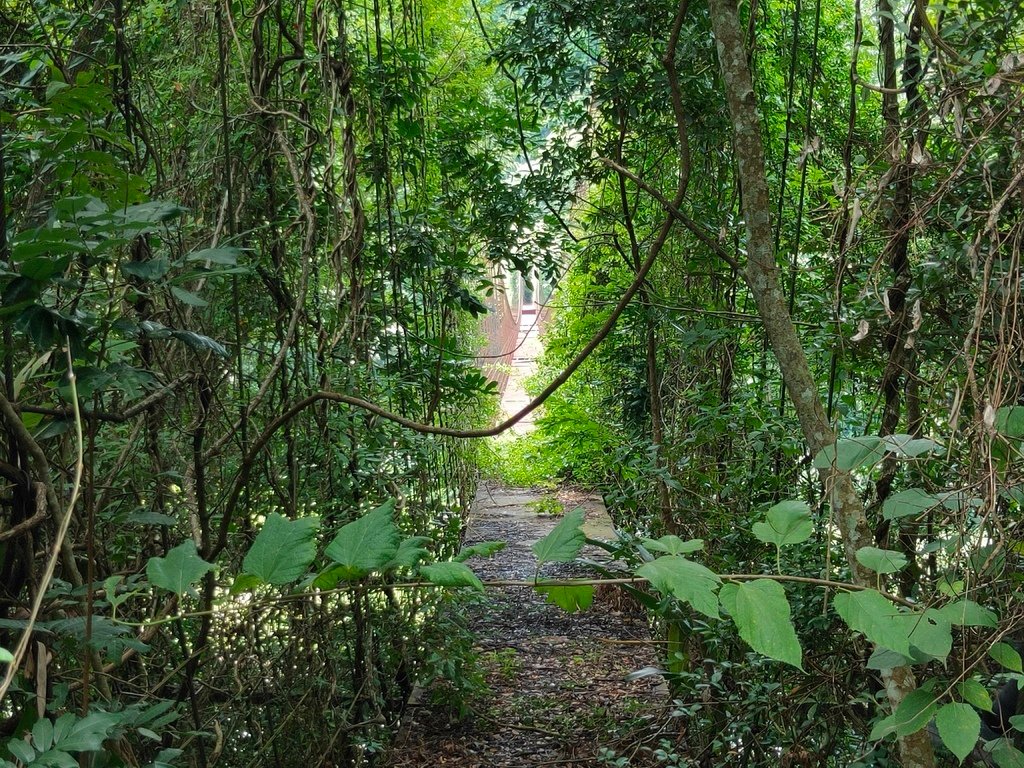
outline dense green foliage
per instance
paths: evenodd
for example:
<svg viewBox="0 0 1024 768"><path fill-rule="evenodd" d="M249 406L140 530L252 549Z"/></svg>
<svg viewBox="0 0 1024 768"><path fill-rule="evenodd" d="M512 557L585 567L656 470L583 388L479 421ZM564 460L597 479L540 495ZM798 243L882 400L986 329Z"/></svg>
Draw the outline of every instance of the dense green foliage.
<svg viewBox="0 0 1024 768"><path fill-rule="evenodd" d="M4 5L1 96L3 417L2 647L15 649L32 595L47 588L25 665L20 665L2 710L7 735L29 730L49 712L109 711L101 736L116 742L109 762L359 764L377 751L433 648L418 628L439 606L429 591L408 598L356 588L371 570L396 575L457 552L463 515L473 491L472 445L413 432L344 405L313 399L319 390L361 395L414 420L451 427L485 424L494 408L489 384L471 363L490 260L514 260L530 199L503 177L515 144L507 86L495 76L470 9L424 4L374 12L288 2L256 6L163 1L85 5L28 1ZM354 538L347 524L385 502L394 507L393 546L367 563L359 558L381 532ZM57 753L96 749L100 742L56 740ZM43 565L51 552L59 568L48 590ZM63 545L57 524L73 506ZM76 439L75 388L83 433Z"/></svg>
<svg viewBox="0 0 1024 768"><path fill-rule="evenodd" d="M367 765L377 762L414 683L445 675L454 697L478 684L466 663L471 647L438 588L484 591L459 542L478 467L503 462L517 482L560 479L601 489L623 537L609 546L652 591L628 588L662 632L680 737L652 760L681 765L890 765L913 733L931 727L946 753L1018 766L1024 758L1008 738L977 747L991 687L1021 671L1018 642L1024 339L1020 326L1022 24L1013 6L980 0L938 8L781 0L743 5L749 61L765 144L774 256L816 392L786 392L779 350L745 266L752 244L736 158L748 140L727 97L710 13L730 2L511 0L493 5L422 0L381 3L11 0L0 9L0 377L0 645L10 657L0 702L5 754L22 765ZM615 328L546 404L536 434L495 450L457 436L494 420L494 388L473 364L480 316L500 270L558 275L537 390L566 368L621 308ZM833 490L850 474L874 545L851 547ZM574 559L584 539L573 511L534 550L540 564ZM804 402L820 397L839 440L811 451ZM591 585L539 586L566 611L590 605ZM886 692L894 670L914 670L906 689Z"/></svg>
<svg viewBox="0 0 1024 768"><path fill-rule="evenodd" d="M878 548L856 553L861 564L878 573L878 585L923 605L966 594L1001 613L1003 631L1015 636L1019 460L1012 457L1021 400L1018 265L1020 154L1014 126L1021 112L1004 79L1018 77L1020 18L981 4L964 4L929 19L942 25L943 40L932 40L916 13L882 9L873 21L844 3L761 4L751 23L752 59L766 145L775 245L789 308L839 435L896 435L892 443L851 444L844 468L854 471ZM570 59L583 71L576 80L593 84L586 120L590 174L567 273L555 294L556 320L546 339L546 374L561 369L601 323L655 241L680 161L690 175L682 210L704 233L677 224L639 298L578 375L549 400L535 440L558 459L561 477L602 489L619 526L636 534L671 533L708 540L708 563L718 572L768 572L850 579L817 470L836 461L809 462L801 430L742 274L744 241L726 106L702 5L691 5L679 29L674 90L672 63L663 62L675 8L670 4L529 4L530 12L513 26L507 49L525 68L533 47L545 47L543 88L557 87ZM795 670L751 671L749 653L726 626L664 612L664 632L678 650L677 691L688 719L687 742L678 749L712 765L786 762L837 765L886 759L853 734L867 735L860 706L880 693L873 673L827 678L809 687ZM852 645L841 623L824 612L820 587L788 586L799 635L815 666L857 670L865 648ZM751 537L766 506L785 498L800 498L814 509L814 538L787 552L760 548ZM934 666L915 644L903 648L941 692L970 672L987 683L999 667L974 666L996 636L973 629L954 633L956 664ZM907 645L908 630L881 640L841 606L840 617L882 646ZM674 100L686 129L689 153L681 153L672 121ZM975 33L982 17L1000 30L983 42ZM762 652L784 660L791 651L760 648L741 628L741 638ZM894 33L899 61L874 42ZM977 726L955 749L961 758L975 746ZM601 159L623 166L646 183L633 184ZM877 71L892 97L867 89Z"/></svg>

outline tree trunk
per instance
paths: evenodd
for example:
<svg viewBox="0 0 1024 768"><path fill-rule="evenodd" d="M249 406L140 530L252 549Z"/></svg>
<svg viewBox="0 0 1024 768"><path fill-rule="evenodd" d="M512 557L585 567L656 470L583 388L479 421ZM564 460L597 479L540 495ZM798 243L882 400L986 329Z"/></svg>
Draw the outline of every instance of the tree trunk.
<svg viewBox="0 0 1024 768"><path fill-rule="evenodd" d="M835 436L827 419L819 392L788 310L774 253L764 155L756 98L735 0L709 0L709 9L734 132L734 149L741 189L747 241L746 280L756 301L768 340L778 361L805 438L813 455L835 442ZM857 550L874 542L861 503L848 473L823 469L824 480L830 489L834 520L841 533L853 581L863 586L874 586L874 575L858 563L855 556ZM902 763L909 768L933 768L936 762L926 729L898 740ZM910 667L900 667L882 671L885 689L893 709L917 686Z"/></svg>

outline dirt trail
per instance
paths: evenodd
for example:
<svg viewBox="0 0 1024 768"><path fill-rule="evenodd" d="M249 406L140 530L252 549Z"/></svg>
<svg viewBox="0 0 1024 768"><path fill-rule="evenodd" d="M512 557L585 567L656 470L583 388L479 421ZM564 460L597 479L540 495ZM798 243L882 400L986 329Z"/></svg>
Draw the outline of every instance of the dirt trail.
<svg viewBox="0 0 1024 768"><path fill-rule="evenodd" d="M559 765L602 766L597 757L602 746L631 758L631 766L644 765L644 746L657 746L658 737L664 738L666 698L658 676L626 682L628 673L657 662L642 611L615 592L600 593L587 612L568 615L528 587L489 589L486 600L467 608L466 617L486 679L487 691L471 703L471 715L454 723L449 710L434 703L429 690L410 711L401 741L385 764L399 768L454 766L461 768L516 768ZM482 579L533 579L537 562L530 547L552 529L560 518L539 514L535 504L544 495L531 490L483 487L477 497L467 533L466 545L489 540L505 540L509 545L491 559L468 562ZM580 505L586 509L585 532L594 538L607 538L611 531L601 499L567 491L558 492L566 512ZM579 566L568 564L545 568L545 577L583 576ZM605 554L596 548L583 553L590 558Z"/></svg>

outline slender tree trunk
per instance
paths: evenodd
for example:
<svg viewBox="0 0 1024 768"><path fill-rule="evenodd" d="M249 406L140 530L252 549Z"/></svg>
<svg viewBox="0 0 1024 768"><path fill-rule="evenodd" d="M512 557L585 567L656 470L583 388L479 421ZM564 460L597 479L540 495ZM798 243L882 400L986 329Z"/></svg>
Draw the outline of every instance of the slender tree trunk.
<svg viewBox="0 0 1024 768"><path fill-rule="evenodd" d="M890 318L884 337L884 349L888 356L880 384L883 404L879 434L883 436L897 433L901 419L904 388L912 384L907 372L916 356L912 347L914 328L914 310L906 301L913 279L909 257L910 233L912 226L914 157L924 152L927 139L927 117L920 91L922 69L920 41L923 24L915 8L905 35L906 44L903 59L903 89L907 97L905 126L899 113L894 13L889 0L879 0L879 36L881 52L883 85L888 89L882 96L882 114L885 125L885 142L892 160L894 172L889 202L888 241L883 255L890 267L892 283L886 290L887 306ZM910 596L917 584L921 571L917 556L917 539L910 530L899 530L895 543L910 561L900 574L901 595ZM874 509L880 510L891 494L898 468L896 457L890 454L885 457L875 488ZM891 521L883 520L876 528L875 537L880 546L888 547ZM910 426L907 431L915 437L920 437L918 420L918 433Z"/></svg>
<svg viewBox="0 0 1024 768"><path fill-rule="evenodd" d="M649 403L651 422L651 437L654 450L655 466L658 471L656 482L659 516L662 526L667 533L679 534L679 526L673 513L670 490L665 475L670 472L665 455L664 436L664 411L661 396L661 376L657 362L657 338L654 320L649 318L646 333L646 372L649 391ZM648 304L648 312L653 311Z"/></svg>
<svg viewBox="0 0 1024 768"><path fill-rule="evenodd" d="M709 9L734 132L734 148L741 188L748 260L745 269L745 277L757 304L769 342L781 368L786 386L810 450L814 453L835 442L835 436L827 419L819 392L789 312L774 254L763 145L756 99L735 0L709 0ZM848 473L826 470L824 479L832 492L831 500L835 523L841 532L853 582L870 587L876 583L872 573L859 564L855 556L857 550L874 542L861 503ZM936 762L926 729L899 739L902 764L908 768L933 768ZM886 692L893 709L916 687L915 675L908 666L881 671Z"/></svg>

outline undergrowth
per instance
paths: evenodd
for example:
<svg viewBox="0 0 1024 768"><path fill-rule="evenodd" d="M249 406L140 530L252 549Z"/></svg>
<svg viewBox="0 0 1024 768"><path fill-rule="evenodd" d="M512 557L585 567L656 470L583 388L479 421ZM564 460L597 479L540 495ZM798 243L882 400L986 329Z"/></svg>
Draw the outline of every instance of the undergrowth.
<svg viewBox="0 0 1024 768"><path fill-rule="evenodd" d="M562 463L545 444L539 432L532 432L526 435L512 436L501 436L487 440L478 453L478 467L483 478L496 481L508 486L540 488L552 488L557 484L562 468Z"/></svg>

